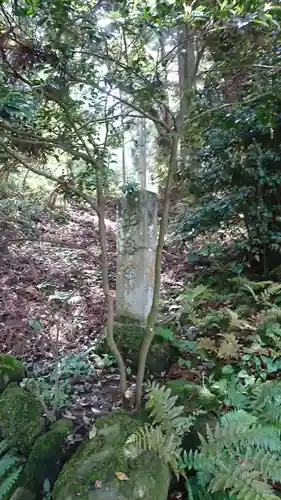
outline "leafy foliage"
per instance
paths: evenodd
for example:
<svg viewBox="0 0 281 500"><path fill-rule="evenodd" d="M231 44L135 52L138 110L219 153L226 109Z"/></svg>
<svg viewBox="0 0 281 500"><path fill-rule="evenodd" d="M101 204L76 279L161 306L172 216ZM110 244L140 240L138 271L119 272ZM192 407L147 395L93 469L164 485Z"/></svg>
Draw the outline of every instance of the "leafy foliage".
<svg viewBox="0 0 281 500"><path fill-rule="evenodd" d="M21 472L23 467L19 463L19 459L15 456L8 450L8 444L4 439L0 444L0 500L5 499L13 487L17 480Z"/></svg>
<svg viewBox="0 0 281 500"><path fill-rule="evenodd" d="M279 222L279 201L280 178L278 172L279 152L269 134L269 124L274 124L274 133L277 139L280 125L275 118L275 105L280 106L273 99L266 113L263 102L248 108L219 113L214 121L204 132L204 146L199 154L199 167L193 173L193 179L190 189L196 197L196 201L192 209L182 216L180 224L180 231L184 238L193 239L201 233L212 233L224 228L243 227L243 235L240 239L239 245L241 249L258 262L262 262L264 256L265 273L277 263L279 249L277 241L280 233ZM277 257L269 263L269 255Z"/></svg>
<svg viewBox="0 0 281 500"><path fill-rule="evenodd" d="M74 399L79 395L90 390L92 381L91 377L95 374L95 369L94 364L86 353L63 355L55 365L50 366L38 367L29 378L24 379L21 385L37 395L48 415L53 412L48 410L52 408L55 412L60 409L69 407Z"/></svg>

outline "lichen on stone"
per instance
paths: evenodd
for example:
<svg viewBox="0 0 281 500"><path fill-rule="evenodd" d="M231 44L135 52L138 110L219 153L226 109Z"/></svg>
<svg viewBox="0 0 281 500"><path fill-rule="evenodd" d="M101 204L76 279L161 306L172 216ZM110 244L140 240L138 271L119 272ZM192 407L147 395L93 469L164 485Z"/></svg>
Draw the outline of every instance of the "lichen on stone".
<svg viewBox="0 0 281 500"><path fill-rule="evenodd" d="M0 354L0 392L2 392L8 384L8 383L20 381L24 378L25 374L25 369L24 365L21 361L10 355L6 354Z"/></svg>
<svg viewBox="0 0 281 500"><path fill-rule="evenodd" d="M64 467L55 485L53 492L53 500L71 500L77 498L84 500L92 499L97 500L107 500L111 499L118 500L161 500L167 496L169 481L169 468L163 464L157 456L151 452L142 455L134 461L129 460L124 451L124 447L128 437L139 429L141 424L137 419L123 411L119 411L114 414L109 415L98 420L96 424L97 433L94 439L87 441L81 445L75 454ZM118 480L116 473L121 472L129 479L125 480Z"/></svg>
<svg viewBox="0 0 281 500"><path fill-rule="evenodd" d="M15 382L7 386L0 396L0 426L2 431L3 437L9 441L10 446L15 448L24 456L28 456L34 442L39 435L43 433L45 426L44 420L42 417L42 411L40 403L33 394L19 387Z"/></svg>
<svg viewBox="0 0 281 500"><path fill-rule="evenodd" d="M65 419L61 419L54 423L50 428L48 432L37 438L33 446L23 472L25 486L39 494L43 486L45 480L47 479L50 483L52 485L59 473L62 460L64 456L64 451L63 449L68 435L74 427L71 421Z"/></svg>

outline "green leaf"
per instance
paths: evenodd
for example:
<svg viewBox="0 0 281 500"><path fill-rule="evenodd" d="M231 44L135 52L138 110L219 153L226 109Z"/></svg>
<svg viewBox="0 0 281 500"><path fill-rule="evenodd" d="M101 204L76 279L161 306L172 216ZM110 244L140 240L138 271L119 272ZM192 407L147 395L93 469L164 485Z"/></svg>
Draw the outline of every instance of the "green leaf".
<svg viewBox="0 0 281 500"><path fill-rule="evenodd" d="M28 326L34 330L38 331L42 331L44 328L44 324L42 320L37 318L30 318L28 322Z"/></svg>
<svg viewBox="0 0 281 500"><path fill-rule="evenodd" d="M222 374L227 375L232 375L234 373L234 369L233 369L232 365L225 365L222 369Z"/></svg>
<svg viewBox="0 0 281 500"><path fill-rule="evenodd" d="M165 340L171 341L174 340L174 335L172 331L170 329L161 327L156 327L155 332L156 335L164 339Z"/></svg>

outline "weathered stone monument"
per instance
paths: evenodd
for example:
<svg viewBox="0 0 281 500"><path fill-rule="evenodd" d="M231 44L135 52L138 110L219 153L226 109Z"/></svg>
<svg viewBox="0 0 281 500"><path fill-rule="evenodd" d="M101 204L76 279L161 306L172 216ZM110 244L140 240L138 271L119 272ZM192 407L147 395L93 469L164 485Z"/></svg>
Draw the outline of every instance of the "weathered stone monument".
<svg viewBox="0 0 281 500"><path fill-rule="evenodd" d="M143 189L136 189L126 193L119 201L117 225L117 273L116 296L116 313L120 316L131 316L143 323L145 322L151 307L154 287L154 276L155 258L157 242L157 194Z"/></svg>

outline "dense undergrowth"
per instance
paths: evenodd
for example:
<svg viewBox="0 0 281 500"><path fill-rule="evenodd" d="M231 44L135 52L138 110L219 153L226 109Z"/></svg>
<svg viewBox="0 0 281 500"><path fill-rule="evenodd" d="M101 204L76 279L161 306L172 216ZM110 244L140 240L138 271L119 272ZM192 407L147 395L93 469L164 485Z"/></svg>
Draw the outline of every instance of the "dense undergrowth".
<svg viewBox="0 0 281 500"><path fill-rule="evenodd" d="M126 440L124 451L131 461L144 452L152 449L171 470L185 487L185 497L191 500L211 499L218 500L270 500L279 495L281 478L279 460L281 448L280 440L281 360L281 284L271 279L264 280L250 272L246 262L239 262L229 242L219 247L215 241L193 249L193 272L188 284L178 292L164 291L156 336L159 341L168 342L174 354L171 367L160 378L147 372L147 377L154 379L147 385L146 418L141 429ZM115 359L107 353L96 353L94 346L76 352L59 354L58 359L47 359L39 365L26 364L27 374L21 384L39 400L49 425L62 415L69 413L78 397L86 395L101 373L116 373ZM67 213L49 210L39 197L37 209L31 194L24 201L18 196L1 199L1 214L21 237L36 239L38 219L62 217L67 225ZM59 290L55 295L58 311L68 307L69 294ZM91 420L84 419L84 434L91 430ZM134 374L128 363L128 376L134 383ZM45 498L51 498L49 482ZM21 464L15 473L15 478L21 471Z"/></svg>
<svg viewBox="0 0 281 500"><path fill-rule="evenodd" d="M152 2L144 7L138 2L122 2L105 9L102 2L1 2L1 93L0 236L0 328L0 430L0 499L105 500L166 500L171 475L170 500L272 500L281 495L281 408L281 306L280 239L281 235L280 118L280 6L275 2L191 2ZM164 193L162 201L152 306L148 318L148 329L130 319L117 324L111 313L116 277L116 219L107 217L105 205L122 180L124 195L136 194L139 184L129 183L129 162L143 179L150 173ZM170 233L171 265L168 270L163 246L167 228ZM173 195L181 207L170 207L172 224L167 227L169 202ZM106 323L111 354L101 338ZM175 235L185 251L177 254ZM130 141L133 145L131 159L126 159ZM178 86L173 80L178 59ZM146 392L142 394L144 373ZM110 389L100 397L104 386Z"/></svg>
<svg viewBox="0 0 281 500"><path fill-rule="evenodd" d="M281 311L281 284L270 280L262 281L250 278L235 266L214 261L207 273L202 269L192 283L166 309L166 318L174 332L171 341L180 352L179 363L182 369L182 377L188 379L177 388L192 397L192 386L190 374L202 390L205 401L202 397L196 410L205 409L206 414L216 415L217 422L201 432L199 446L196 450L184 451L181 467L198 472L186 484L189 499L198 498L268 499L278 497L280 477L280 409L281 385L280 380L281 366L280 357Z"/></svg>

